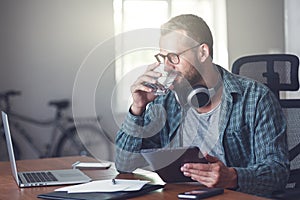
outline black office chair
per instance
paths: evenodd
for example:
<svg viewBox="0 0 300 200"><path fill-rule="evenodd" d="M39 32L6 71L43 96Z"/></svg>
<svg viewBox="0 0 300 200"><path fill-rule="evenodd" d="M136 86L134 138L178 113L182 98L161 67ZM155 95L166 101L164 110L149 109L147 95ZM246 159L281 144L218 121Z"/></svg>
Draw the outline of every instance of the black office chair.
<svg viewBox="0 0 300 200"><path fill-rule="evenodd" d="M289 159L291 163L290 171L290 177L288 182L286 191L274 194L274 198L283 199L298 199L300 195L300 99L285 99L281 98L280 93L282 91L299 91L299 80L298 76L299 66L299 60L297 56L288 54L265 54L263 55L254 55L242 57L238 59L233 63L232 70L233 73L252 78L267 85L274 93L279 100L287 120L287 129L289 152Z"/></svg>
<svg viewBox="0 0 300 200"><path fill-rule="evenodd" d="M298 69L299 71L299 60L297 56L289 54L264 54L262 55L254 55L242 57L238 59L233 63L232 70L233 73L238 74L252 78L260 82L265 84L273 91L275 95L279 98L279 91L297 91L299 88Z"/></svg>

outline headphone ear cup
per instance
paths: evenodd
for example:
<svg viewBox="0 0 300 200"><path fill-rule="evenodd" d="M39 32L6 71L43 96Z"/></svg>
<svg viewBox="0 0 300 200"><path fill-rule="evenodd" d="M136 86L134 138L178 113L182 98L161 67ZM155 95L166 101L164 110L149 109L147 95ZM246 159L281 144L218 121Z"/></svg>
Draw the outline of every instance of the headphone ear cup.
<svg viewBox="0 0 300 200"><path fill-rule="evenodd" d="M195 108L199 108L207 105L210 101L210 96L209 91L207 87L200 85L198 85L194 87L193 88L189 93L187 97L187 101L189 105Z"/></svg>

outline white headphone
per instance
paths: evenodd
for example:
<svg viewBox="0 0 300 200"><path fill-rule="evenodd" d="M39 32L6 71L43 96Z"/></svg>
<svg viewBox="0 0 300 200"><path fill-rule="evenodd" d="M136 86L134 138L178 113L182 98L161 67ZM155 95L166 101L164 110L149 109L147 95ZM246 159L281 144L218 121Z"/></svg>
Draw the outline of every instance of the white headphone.
<svg viewBox="0 0 300 200"><path fill-rule="evenodd" d="M222 82L220 78L219 77L218 82L213 88L207 88L206 86L200 85L196 85L194 86L190 89L186 88L181 90L180 92L174 90L175 96L180 105L184 105L188 104L190 106L196 108L200 108L205 106L209 104L210 103L212 98L220 88L222 86Z"/></svg>

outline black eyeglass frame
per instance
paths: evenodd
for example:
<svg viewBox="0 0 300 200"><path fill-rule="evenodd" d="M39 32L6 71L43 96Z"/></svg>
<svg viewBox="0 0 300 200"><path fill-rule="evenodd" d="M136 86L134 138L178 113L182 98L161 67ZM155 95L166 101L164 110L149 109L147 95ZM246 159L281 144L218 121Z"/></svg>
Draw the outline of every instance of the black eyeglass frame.
<svg viewBox="0 0 300 200"><path fill-rule="evenodd" d="M180 59L179 56L184 53L199 46L203 44L204 43L200 43L198 44L197 45L187 49L179 53L173 53L171 52L166 55L164 55L160 53L159 53L155 55L154 56L159 63L163 63L162 62L159 58L160 55L163 58L164 62L166 58L173 64L178 64L180 63ZM173 62L172 57L176 57L177 61L178 60L177 62Z"/></svg>

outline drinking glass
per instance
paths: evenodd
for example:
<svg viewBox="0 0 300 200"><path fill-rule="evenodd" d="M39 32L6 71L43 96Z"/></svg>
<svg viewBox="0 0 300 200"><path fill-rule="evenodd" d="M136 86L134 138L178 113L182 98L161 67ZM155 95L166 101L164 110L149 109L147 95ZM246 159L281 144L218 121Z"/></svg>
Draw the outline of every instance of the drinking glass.
<svg viewBox="0 0 300 200"><path fill-rule="evenodd" d="M163 95L167 94L168 91L171 85L172 85L178 74L179 73L172 69L167 69L164 64L160 64L157 68L154 69L154 71L159 72L163 75L158 78L157 77L157 81L155 84L146 82L143 84L145 85L153 89L154 89L154 94L157 95Z"/></svg>

